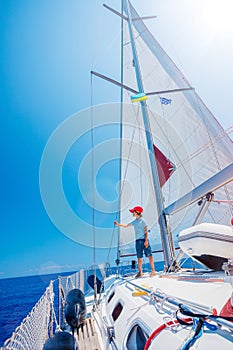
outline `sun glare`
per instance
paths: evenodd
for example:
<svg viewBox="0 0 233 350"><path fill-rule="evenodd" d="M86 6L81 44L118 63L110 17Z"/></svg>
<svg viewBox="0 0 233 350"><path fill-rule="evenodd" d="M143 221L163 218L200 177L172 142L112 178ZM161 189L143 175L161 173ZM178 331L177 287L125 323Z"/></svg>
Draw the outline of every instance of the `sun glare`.
<svg viewBox="0 0 233 350"><path fill-rule="evenodd" d="M206 30L211 33L215 35L223 35L224 32L227 35L232 35L233 23L232 19L233 15L233 0L221 0L223 1L215 0L202 0L201 7L202 11L200 16L205 24L205 28L203 28L204 32Z"/></svg>

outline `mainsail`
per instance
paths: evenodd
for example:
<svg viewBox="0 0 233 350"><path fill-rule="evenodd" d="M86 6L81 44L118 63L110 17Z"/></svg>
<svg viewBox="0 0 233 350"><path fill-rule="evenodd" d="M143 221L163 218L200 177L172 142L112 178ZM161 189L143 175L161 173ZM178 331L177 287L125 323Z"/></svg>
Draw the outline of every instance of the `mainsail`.
<svg viewBox="0 0 233 350"><path fill-rule="evenodd" d="M162 186L163 203L165 207L177 200L233 162L233 145L232 141L192 87L186 78L164 51L148 29L131 4L130 5L133 27L133 31L144 91L138 91L128 25L128 21L124 17L123 36L123 65L124 71L122 83L139 93L145 93L148 98L146 103L148 112L150 127L154 145L170 163L170 172ZM145 131L142 116L140 102L130 103L130 96L133 94L124 88L123 92L122 133L122 147L120 215L121 222L128 223L133 221L128 209L137 205L144 206L144 216L150 231L150 239L153 249L157 249L160 239L156 203L146 141ZM180 230L192 225L198 212L199 206L195 203L166 218L171 228L175 240ZM232 214L232 203L221 204L213 202L210 206L204 217L203 221L229 225ZM133 230L128 229L120 229L120 256L131 254L135 252ZM233 194L233 184L231 183L214 192L215 199L231 199Z"/></svg>

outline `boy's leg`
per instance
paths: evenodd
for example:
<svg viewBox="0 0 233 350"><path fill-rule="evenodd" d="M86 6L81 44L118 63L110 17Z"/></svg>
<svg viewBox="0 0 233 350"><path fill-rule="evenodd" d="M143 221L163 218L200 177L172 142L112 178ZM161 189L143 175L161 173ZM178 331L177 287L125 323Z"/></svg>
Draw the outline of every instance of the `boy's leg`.
<svg viewBox="0 0 233 350"><path fill-rule="evenodd" d="M142 240L136 240L136 249L138 261L138 268L139 272L137 273L136 277L141 277L143 275L142 271L142 267L143 253L144 241Z"/></svg>
<svg viewBox="0 0 233 350"><path fill-rule="evenodd" d="M138 265L139 273L142 274L142 261L143 259L142 258L138 258Z"/></svg>
<svg viewBox="0 0 233 350"><path fill-rule="evenodd" d="M155 270L153 257L151 248L150 244L146 247L148 248L144 248L145 255L148 257L151 268L151 276L155 276L156 275L156 271Z"/></svg>
<svg viewBox="0 0 233 350"><path fill-rule="evenodd" d="M150 264L152 273L152 275L155 275L156 272L155 271L154 263L153 256L152 255L148 257L149 259Z"/></svg>

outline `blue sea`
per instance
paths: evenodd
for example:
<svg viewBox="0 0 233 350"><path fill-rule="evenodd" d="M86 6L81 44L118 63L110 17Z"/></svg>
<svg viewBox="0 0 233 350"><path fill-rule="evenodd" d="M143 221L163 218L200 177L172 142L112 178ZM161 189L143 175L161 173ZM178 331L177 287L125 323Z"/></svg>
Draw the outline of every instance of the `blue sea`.
<svg viewBox="0 0 233 350"><path fill-rule="evenodd" d="M41 297L49 283L52 280L56 281L59 276L70 275L74 272L65 273L42 275L1 279L0 280L0 347L4 345L5 340L10 337L17 326L19 326L22 321ZM131 267L131 265L121 267L119 272L122 274L136 272ZM156 262L155 265L157 271L163 270L163 262ZM144 271L149 271L149 264L144 264ZM191 267L190 261L185 264L186 267ZM56 299L56 283L54 284L55 294ZM110 271L114 274L115 267Z"/></svg>
<svg viewBox="0 0 233 350"><path fill-rule="evenodd" d="M19 326L21 322L31 310L36 303L40 298L49 284L50 280L56 280L59 275L68 275L72 274L70 271L69 273L57 274L53 274L32 276L11 278L4 279L0 279L0 347L3 346L5 340L9 338L17 326Z"/></svg>

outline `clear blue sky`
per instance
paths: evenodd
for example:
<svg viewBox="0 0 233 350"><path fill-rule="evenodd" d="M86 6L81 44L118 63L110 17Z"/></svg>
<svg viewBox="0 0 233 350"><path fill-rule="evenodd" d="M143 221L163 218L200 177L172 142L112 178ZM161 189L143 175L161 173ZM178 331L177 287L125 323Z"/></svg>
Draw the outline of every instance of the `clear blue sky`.
<svg viewBox="0 0 233 350"><path fill-rule="evenodd" d="M54 225L47 214L41 198L39 183L39 173L41 158L45 147L52 134L69 116L90 106L90 73L91 69L118 77L119 69L118 39L120 38L119 19L102 7L102 1L96 0L0 0L0 104L1 128L1 217L0 278L75 270L83 265L90 266L93 261L93 250L71 240ZM226 130L233 124L232 112L233 48L232 1L186 0L141 1L137 0L133 4L141 15L157 14L157 19L147 23L155 36L180 68L184 70L189 80ZM63 178L68 200L75 211L74 195L80 196L77 190L76 178L75 151L80 155L80 150L74 148L70 163L64 168ZM107 84L102 83L94 91L94 103L117 101L118 93ZM108 253L107 249L98 249L96 262L105 262ZM101 217L103 227L108 227L111 233L113 215L107 215L106 220ZM120 0L109 0L107 4L119 10ZM89 220L91 212L87 207L83 207L83 217ZM117 195L113 192L108 199L113 201ZM108 192L114 184L115 178L108 185ZM80 146L85 150L85 138ZM112 254L111 261L116 257Z"/></svg>

